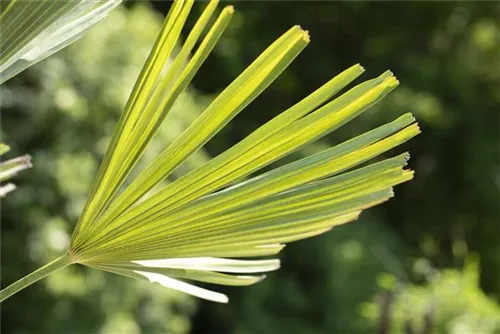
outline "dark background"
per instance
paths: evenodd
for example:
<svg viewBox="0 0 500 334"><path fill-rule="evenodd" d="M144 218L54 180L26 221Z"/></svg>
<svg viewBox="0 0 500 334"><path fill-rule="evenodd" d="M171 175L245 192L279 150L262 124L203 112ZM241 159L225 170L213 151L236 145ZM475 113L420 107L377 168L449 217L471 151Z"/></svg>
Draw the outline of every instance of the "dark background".
<svg viewBox="0 0 500 334"><path fill-rule="evenodd" d="M310 31L311 43L279 79L210 142L191 163L195 166L239 141L257 127L302 98L341 71L359 61L366 69L363 79L373 77L390 68L400 80L400 87L373 109L316 144L294 155L292 159L373 128L406 112L414 112L424 133L396 151L410 150L412 157L409 166L417 172L414 181L397 187L394 200L364 213L361 219L322 236L289 245L281 256L283 267L254 288L219 288L230 296L230 305L218 305L122 278L73 267L29 288L2 304L2 333L165 333L379 333L388 321L392 333L424 331L426 322L437 333L500 333L500 274L499 143L500 112L500 5L495 2L440 2L234 1L237 12L225 35L194 80L191 91L182 100L175 115L162 130L155 145L160 148L192 120L202 107L236 77L263 49L295 23ZM62 252L121 108L162 20L159 14L167 12L171 2L155 1L151 4L130 2L74 45L14 78L2 87L2 140L13 146L13 154L32 153L35 167L15 178L19 189L2 202L2 287ZM205 3L197 2L188 22L189 29Z"/></svg>

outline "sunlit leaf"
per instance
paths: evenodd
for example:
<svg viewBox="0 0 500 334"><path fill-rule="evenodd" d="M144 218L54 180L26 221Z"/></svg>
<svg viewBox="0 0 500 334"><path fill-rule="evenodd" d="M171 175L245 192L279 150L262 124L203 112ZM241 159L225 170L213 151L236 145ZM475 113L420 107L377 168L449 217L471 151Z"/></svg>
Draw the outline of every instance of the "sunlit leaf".
<svg viewBox="0 0 500 334"><path fill-rule="evenodd" d="M2 52L0 56L0 84L32 65L47 57L75 41L90 27L105 18L109 12L119 4L122 0L107 0L97 1L75 0L70 1L52 0L27 1L22 0L1 1L0 28L2 36L0 40L0 48Z"/></svg>
<svg viewBox="0 0 500 334"><path fill-rule="evenodd" d="M262 272L271 269L260 263L278 263L273 260L253 261L233 260L226 257L250 257L272 255L280 251L285 243L325 233L333 227L356 219L362 210L383 202L393 196L392 187L413 178L413 172L403 170L409 156L405 154L344 173L410 139L420 132L411 115L407 114L387 124L321 152L244 181L238 181L275 161L320 138L353 119L381 100L399 84L390 71L358 85L328 102L337 93L363 72L361 65L355 65L338 75L307 97L258 129L242 141L199 168L166 185L150 196L148 192L204 144L269 85L302 50L309 41L308 35L299 27L293 27L267 49L231 84L221 93L180 137L169 146L121 192L117 192L181 92L188 84L226 26L233 11L232 6L223 10L190 61L186 58L214 10L216 2L209 3L181 50L163 70L191 6L191 1L174 3L128 103L102 165L90 199L74 233L70 253L74 261L127 276L140 277L210 300L223 301L221 296L210 291L193 289L168 278L173 277L190 280L200 280L200 271L237 273ZM212 282L237 284L238 279L228 280L211 278ZM180 275L170 270L191 270Z"/></svg>
<svg viewBox="0 0 500 334"><path fill-rule="evenodd" d="M148 281L202 298L218 302L227 302L228 298L223 294L195 286L180 280L237 286L247 286L261 281L265 276L243 274L268 272L279 268L279 259L235 259L276 255L290 242L319 235L337 226L357 219L363 210L384 202L393 196L393 187L413 178L413 172L404 168L409 158L407 153L373 163L367 162L416 136L420 131L411 114L404 114L395 120L323 151L260 174L259 170L332 132L355 118L380 101L399 84L390 70L359 84L339 95L338 94L365 71L360 65L354 65L336 76L305 98L265 124L241 141L198 168L163 186L159 185L259 95L282 73L310 42L308 33L298 26L292 27L267 48L225 89L213 101L187 129L134 178L129 175L179 96L186 88L217 42L230 21L234 10L231 6L224 8L215 20L211 19L217 7L217 1L209 2L178 52L174 52L193 4L192 0L174 2L133 90L107 150L89 197L75 229L67 255L69 261L120 275ZM59 268L68 264L64 257L52 266Z"/></svg>

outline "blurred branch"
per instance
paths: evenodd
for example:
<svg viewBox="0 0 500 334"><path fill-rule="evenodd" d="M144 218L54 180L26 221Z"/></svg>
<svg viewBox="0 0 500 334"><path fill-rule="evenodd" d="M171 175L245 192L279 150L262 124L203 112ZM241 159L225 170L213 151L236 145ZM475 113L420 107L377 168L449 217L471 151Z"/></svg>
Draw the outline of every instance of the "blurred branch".
<svg viewBox="0 0 500 334"><path fill-rule="evenodd" d="M380 333L383 334L387 334L389 333L390 325L390 312L391 306L393 299L393 292L389 291L386 291L381 293L381 301L380 306L381 310L380 315Z"/></svg>

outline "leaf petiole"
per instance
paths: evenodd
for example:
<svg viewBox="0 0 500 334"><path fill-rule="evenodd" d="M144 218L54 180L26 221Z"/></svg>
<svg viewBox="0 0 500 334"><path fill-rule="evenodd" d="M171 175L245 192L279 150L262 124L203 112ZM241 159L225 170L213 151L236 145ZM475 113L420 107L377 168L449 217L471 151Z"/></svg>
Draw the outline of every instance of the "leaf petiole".
<svg viewBox="0 0 500 334"><path fill-rule="evenodd" d="M1 302L23 289L45 277L52 273L69 265L75 262L73 260L67 253L62 256L56 259L35 271L27 275L5 288L0 291L0 302Z"/></svg>

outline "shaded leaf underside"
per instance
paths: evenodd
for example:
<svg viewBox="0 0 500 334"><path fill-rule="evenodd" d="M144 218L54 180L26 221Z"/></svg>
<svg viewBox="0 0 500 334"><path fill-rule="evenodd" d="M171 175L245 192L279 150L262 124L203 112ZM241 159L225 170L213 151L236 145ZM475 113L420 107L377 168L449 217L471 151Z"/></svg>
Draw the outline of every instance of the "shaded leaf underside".
<svg viewBox="0 0 500 334"><path fill-rule="evenodd" d="M0 84L4 82L30 66L58 51L81 37L84 31L104 18L114 8L121 3L121 0L92 1L78 0L65 1L43 0L31 1L23 0L0 1L0 30L1 34L0 43Z"/></svg>

